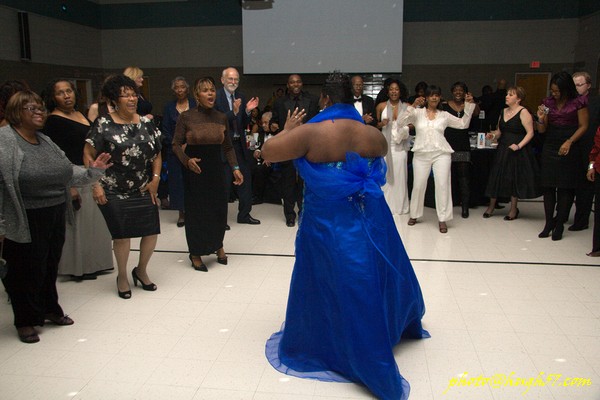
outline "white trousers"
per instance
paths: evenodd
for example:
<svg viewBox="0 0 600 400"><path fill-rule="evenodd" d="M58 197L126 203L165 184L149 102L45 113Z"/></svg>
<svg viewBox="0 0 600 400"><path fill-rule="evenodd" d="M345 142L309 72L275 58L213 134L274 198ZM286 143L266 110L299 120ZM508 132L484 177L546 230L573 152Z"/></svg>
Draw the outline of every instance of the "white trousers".
<svg viewBox="0 0 600 400"><path fill-rule="evenodd" d="M407 214L409 210L408 188L407 181L408 176L407 169L407 152L402 146L392 145L388 151L393 152L392 163L388 162L388 156L386 159L388 171L387 177L387 182L382 188L384 195L392 214Z"/></svg>
<svg viewBox="0 0 600 400"><path fill-rule="evenodd" d="M424 199L427 186L427 181L431 171L433 169L435 187L435 196L436 210L439 222L450 221L453 217L453 209L451 187L451 153L437 151L435 152L415 152L412 163L413 167L413 185L412 194L410 202L410 217L415 219L423 216Z"/></svg>

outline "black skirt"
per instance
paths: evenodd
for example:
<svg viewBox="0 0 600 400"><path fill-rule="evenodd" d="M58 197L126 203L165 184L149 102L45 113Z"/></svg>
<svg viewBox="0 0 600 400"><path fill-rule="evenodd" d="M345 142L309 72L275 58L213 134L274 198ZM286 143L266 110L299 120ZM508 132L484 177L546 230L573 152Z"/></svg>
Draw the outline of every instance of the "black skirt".
<svg viewBox="0 0 600 400"><path fill-rule="evenodd" d="M113 196L107 196L107 203L99 207L106 221L109 230L113 239L120 239L150 236L156 234L160 234L160 224L158 208L152 201L151 197L146 193L123 199Z"/></svg>
<svg viewBox="0 0 600 400"><path fill-rule="evenodd" d="M222 247L227 219L228 200L225 179L225 165L221 159L222 145L207 145L186 145L185 153L191 158L197 158L201 159L200 163L201 173L197 174L186 168L183 169L185 224L186 238L190 254L195 256L199 256L211 254Z"/></svg>
<svg viewBox="0 0 600 400"><path fill-rule="evenodd" d="M567 127L549 126L547 130L541 157L541 185L544 187L552 187L570 189L578 187L581 180L581 175L586 175L586 170L581 170L580 153L577 149L578 143L573 143L568 154L564 156L558 154L560 148L565 141L577 130L577 126Z"/></svg>
<svg viewBox="0 0 600 400"><path fill-rule="evenodd" d="M492 198L504 197L502 198L515 197L522 199L531 199L541 196L541 189L539 183L539 168L529 144L517 151L514 151L508 147L513 144L518 144L523 139L524 135L510 132L503 132L499 142L492 167L489 176L485 195Z"/></svg>

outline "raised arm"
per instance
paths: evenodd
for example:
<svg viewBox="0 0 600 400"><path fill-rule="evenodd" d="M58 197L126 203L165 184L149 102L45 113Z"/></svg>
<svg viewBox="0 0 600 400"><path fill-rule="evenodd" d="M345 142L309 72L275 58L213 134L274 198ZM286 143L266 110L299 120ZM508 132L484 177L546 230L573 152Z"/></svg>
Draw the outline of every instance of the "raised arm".
<svg viewBox="0 0 600 400"><path fill-rule="evenodd" d="M469 127L471 118L474 110L476 106L473 102L466 102L464 108L464 115L460 118L456 117L449 113L443 112L446 116L447 122L447 126L452 128L459 129L466 129Z"/></svg>
<svg viewBox="0 0 600 400"><path fill-rule="evenodd" d="M278 162L290 160L302 157L307 153L309 144L308 141L308 135L320 134L314 130L314 124L305 124L289 130L285 129L277 134L264 143L261 150L261 157L268 162Z"/></svg>
<svg viewBox="0 0 600 400"><path fill-rule="evenodd" d="M399 128L407 126L410 124L415 124L417 116L416 113L416 109L413 105L408 105L406 109L398 115L398 117L396 121L396 123Z"/></svg>

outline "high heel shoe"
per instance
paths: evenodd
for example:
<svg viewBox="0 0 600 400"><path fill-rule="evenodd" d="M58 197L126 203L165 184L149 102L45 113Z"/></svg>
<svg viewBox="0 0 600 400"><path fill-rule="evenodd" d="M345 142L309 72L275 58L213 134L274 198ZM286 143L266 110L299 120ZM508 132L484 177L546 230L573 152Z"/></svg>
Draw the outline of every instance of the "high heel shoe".
<svg viewBox="0 0 600 400"><path fill-rule="evenodd" d="M516 212L514 217L510 217L510 215L506 215L504 218L504 220L509 221L516 220L519 216L519 210L517 207Z"/></svg>
<svg viewBox="0 0 600 400"><path fill-rule="evenodd" d="M73 319L72 319L67 315L59 316L56 314L46 314L45 316L45 320L50 321L55 324L60 326L64 326L73 325L74 323Z"/></svg>
<svg viewBox="0 0 600 400"><path fill-rule="evenodd" d="M36 343L40 341L39 335L38 334L34 327L30 326L28 327L21 327L17 328L18 337L21 342L29 344Z"/></svg>
<svg viewBox="0 0 600 400"><path fill-rule="evenodd" d="M546 224L542 232L541 231L538 235L539 238L545 238L549 237L551 232L554 230L556 224L557 223L553 221L552 223L548 224Z"/></svg>
<svg viewBox="0 0 600 400"><path fill-rule="evenodd" d="M139 280L143 289L143 290L150 291L155 291L157 290L157 286L153 283L146 284L141 280L137 274L136 269L137 271L137 267L133 268L131 273L134 284L137 288L137 284Z"/></svg>
<svg viewBox="0 0 600 400"><path fill-rule="evenodd" d="M196 271L207 272L208 272L208 270L205 264L202 262L198 265L194 264L193 258L191 254L190 253L189 257L192 266Z"/></svg>
<svg viewBox="0 0 600 400"><path fill-rule="evenodd" d="M118 288L118 275L116 279L117 285L117 289L119 297L125 299L130 299L131 297L131 290L124 291L120 291Z"/></svg>
<svg viewBox="0 0 600 400"><path fill-rule="evenodd" d="M483 213L483 218L487 218L485 219L492 217L493 215L493 211L490 213L487 212L487 209L486 212Z"/></svg>
<svg viewBox="0 0 600 400"><path fill-rule="evenodd" d="M551 238L553 241L557 241L562 239L562 237L564 230L564 226L562 225L557 225L552 232L552 234Z"/></svg>
<svg viewBox="0 0 600 400"><path fill-rule="evenodd" d="M440 233L444 234L448 232L448 230L447 226L445 222L439 222L439 229Z"/></svg>
<svg viewBox="0 0 600 400"><path fill-rule="evenodd" d="M410 218L407 223L409 226L413 226L417 223L417 219L415 218Z"/></svg>
<svg viewBox="0 0 600 400"><path fill-rule="evenodd" d="M218 252L216 252L217 256L217 261L219 264L226 265L228 264L228 257L225 255L224 257L220 257L218 256Z"/></svg>

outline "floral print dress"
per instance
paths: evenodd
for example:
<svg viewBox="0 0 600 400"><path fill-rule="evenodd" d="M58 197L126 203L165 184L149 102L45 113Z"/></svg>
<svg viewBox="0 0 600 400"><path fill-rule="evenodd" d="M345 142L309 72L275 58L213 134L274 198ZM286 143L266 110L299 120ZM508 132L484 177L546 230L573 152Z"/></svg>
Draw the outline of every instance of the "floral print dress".
<svg viewBox="0 0 600 400"><path fill-rule="evenodd" d="M98 153L106 152L110 154L113 166L106 170L106 174L100 181L104 188L107 197L115 196L123 199L131 196L140 194L140 189L146 185L152 178L152 163L161 150L161 133L149 118L140 116L140 122L136 124L120 124L115 122L111 116L97 118L87 135L86 142L93 146Z"/></svg>

